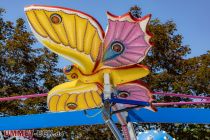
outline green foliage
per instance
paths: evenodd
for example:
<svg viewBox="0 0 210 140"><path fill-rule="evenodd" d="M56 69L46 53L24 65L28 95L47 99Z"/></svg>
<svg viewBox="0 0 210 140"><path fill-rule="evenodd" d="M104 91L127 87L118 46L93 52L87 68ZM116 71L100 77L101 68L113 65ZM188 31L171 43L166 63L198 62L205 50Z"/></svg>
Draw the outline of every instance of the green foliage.
<svg viewBox="0 0 210 140"><path fill-rule="evenodd" d="M199 94L208 95L206 94L210 93L210 85L209 81L210 77L210 56L210 51L207 52L207 53L200 56L191 58L183 61L182 64L185 67L182 67L183 74L182 77L183 80L179 82L178 85L178 86L182 87L180 86L184 83L186 86L183 87L183 90L187 91L191 91L193 93L199 95Z"/></svg>
<svg viewBox="0 0 210 140"><path fill-rule="evenodd" d="M3 16L4 10L0 8L0 71L0 97L5 97L9 96L22 95L34 93L39 93L49 90L60 82L64 82L64 78L61 74L61 69L56 68L58 60L58 56L50 52L46 49L36 49L32 46L37 42L31 33L27 31L24 20L20 18L16 20L15 24L9 21L4 21ZM47 110L46 105L46 98L40 98L36 99L32 99L19 101L7 102L0 102L1 112L13 115L24 114L36 113L43 112Z"/></svg>

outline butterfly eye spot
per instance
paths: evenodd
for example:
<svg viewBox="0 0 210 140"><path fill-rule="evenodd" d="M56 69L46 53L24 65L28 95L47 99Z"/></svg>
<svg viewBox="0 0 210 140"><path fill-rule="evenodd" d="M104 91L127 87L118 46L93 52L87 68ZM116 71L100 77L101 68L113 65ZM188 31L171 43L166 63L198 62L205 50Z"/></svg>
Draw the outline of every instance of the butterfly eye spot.
<svg viewBox="0 0 210 140"><path fill-rule="evenodd" d="M77 104L72 102L71 102L67 104L67 107L71 110L73 110L77 108Z"/></svg>
<svg viewBox="0 0 210 140"><path fill-rule="evenodd" d="M118 53L122 52L124 49L124 47L122 43L118 42L113 42L111 46L112 50Z"/></svg>
<svg viewBox="0 0 210 140"><path fill-rule="evenodd" d="M51 22L55 24L58 24L62 22L62 17L58 14L52 14L50 17Z"/></svg>
<svg viewBox="0 0 210 140"><path fill-rule="evenodd" d="M79 76L75 73L74 72L71 76L72 79L77 79L78 77Z"/></svg>
<svg viewBox="0 0 210 140"><path fill-rule="evenodd" d="M72 66L68 65L70 66L65 67L64 69L64 73L68 73L72 70Z"/></svg>
<svg viewBox="0 0 210 140"><path fill-rule="evenodd" d="M129 94L131 93L129 93L125 91L122 91L118 93L118 96L122 98L126 98L131 95Z"/></svg>

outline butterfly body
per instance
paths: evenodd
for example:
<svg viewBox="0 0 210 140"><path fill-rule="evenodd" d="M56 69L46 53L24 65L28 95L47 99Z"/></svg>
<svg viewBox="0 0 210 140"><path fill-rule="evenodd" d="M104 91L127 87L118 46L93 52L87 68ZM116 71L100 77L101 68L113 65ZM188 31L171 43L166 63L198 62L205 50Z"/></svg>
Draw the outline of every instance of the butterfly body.
<svg viewBox="0 0 210 140"><path fill-rule="evenodd" d="M140 83L135 81L149 74L149 70L144 66L139 64L145 57L151 46L149 41L151 37L147 30L147 25L150 19L151 15L140 18L135 18L129 13L121 16L117 16L107 13L108 19L108 27L105 34L99 23L94 18L89 15L79 11L71 9L53 6L32 5L25 8L28 21L34 34L42 44L53 52L71 61L74 65L68 68L64 68L64 72L70 81L59 85L53 88L48 94L48 106L50 111L68 111L89 109L103 106L102 98L104 87L104 73L109 74L111 81L112 88L117 90L119 94L121 93L129 93L118 98L122 98L140 100L148 102L152 102L152 97L150 91Z"/></svg>
<svg viewBox="0 0 210 140"><path fill-rule="evenodd" d="M81 82L86 83L97 83L102 86L104 85L104 75L105 73L109 74L112 80L111 83L112 85L117 86L117 85L133 81L137 78L139 79L146 76L149 72L148 68L142 65L139 64L128 66L127 67L117 68L107 68L109 67L99 69L99 70L94 72L94 73L86 75L87 74L83 74L79 68L73 65L70 71L65 68L64 67L64 72L69 80L74 80L79 79Z"/></svg>

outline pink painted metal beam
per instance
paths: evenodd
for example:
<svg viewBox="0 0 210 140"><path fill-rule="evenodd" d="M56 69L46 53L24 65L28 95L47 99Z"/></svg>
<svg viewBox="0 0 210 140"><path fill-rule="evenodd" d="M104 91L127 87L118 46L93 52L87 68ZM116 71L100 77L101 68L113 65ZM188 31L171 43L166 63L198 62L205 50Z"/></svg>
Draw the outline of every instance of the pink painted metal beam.
<svg viewBox="0 0 210 140"><path fill-rule="evenodd" d="M172 102L158 103L151 103L155 106L166 106L179 105L187 105L200 104L210 104L210 101L200 101L198 102Z"/></svg>
<svg viewBox="0 0 210 140"><path fill-rule="evenodd" d="M178 94L172 93L156 92L154 93L152 94L154 94L166 96L172 96L176 97L189 98L194 98L205 99L204 101L188 102L174 102L158 103L153 103L154 106L164 106L181 105L187 105L198 104L196 105L201 104L210 104L210 97L195 96L193 95ZM32 98L43 97L47 96L47 93L43 93L39 94L35 94L23 95L19 96L7 97L0 98L0 102L7 101L17 100L24 99Z"/></svg>
<svg viewBox="0 0 210 140"><path fill-rule="evenodd" d="M196 96L193 95L179 94L167 92L155 92L152 94L167 96L179 97L186 98L192 98L203 99L210 100L210 97Z"/></svg>
<svg viewBox="0 0 210 140"><path fill-rule="evenodd" d="M7 101L17 100L22 99L34 98L39 97L43 97L47 96L47 93L42 93L40 94L35 94L23 95L19 96L7 97L0 98L0 102Z"/></svg>

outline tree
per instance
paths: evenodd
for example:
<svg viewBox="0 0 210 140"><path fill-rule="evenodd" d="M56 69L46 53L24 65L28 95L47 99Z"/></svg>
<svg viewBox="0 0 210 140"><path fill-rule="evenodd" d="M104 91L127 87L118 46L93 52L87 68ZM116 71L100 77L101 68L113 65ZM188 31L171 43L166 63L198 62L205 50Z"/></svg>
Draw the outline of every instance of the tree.
<svg viewBox="0 0 210 140"><path fill-rule="evenodd" d="M142 63L145 65L150 67L151 73L143 79L150 85L150 88L154 91L159 91L190 94L199 95L207 95L209 92L209 81L210 77L209 75L210 71L209 67L210 63L210 58L209 51L205 54L194 58L184 59L185 56L190 53L190 49L188 45L183 45L182 39L183 39L182 35L177 33L176 24L172 21L168 21L163 23L157 18L150 21L149 29L154 36L151 40L154 44L152 48L149 52L147 56ZM177 139L206 139L210 138L208 130L209 126L205 125L198 125L176 124L139 124L148 129L151 126L156 126L156 128L162 129L168 132ZM164 97L162 98L157 98L157 102L168 102L184 100L179 98ZM142 9L135 6L130 9ZM137 11L133 13L142 13Z"/></svg>
<svg viewBox="0 0 210 140"><path fill-rule="evenodd" d="M58 56L50 52L46 49L36 49L32 46L37 42L31 33L27 31L24 20L20 18L16 20L15 24L9 21L4 21L3 17L4 9L0 9L0 71L0 97L5 97L9 96L22 95L33 93L38 93L43 92L42 86L47 90L50 90L54 86L64 81L64 79L61 74L61 70L57 68ZM33 99L0 103L1 111L7 114L14 115L26 114L43 112L47 110L46 105L46 98L40 98L38 99Z"/></svg>

